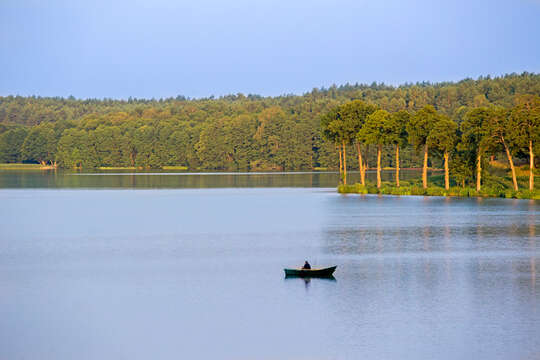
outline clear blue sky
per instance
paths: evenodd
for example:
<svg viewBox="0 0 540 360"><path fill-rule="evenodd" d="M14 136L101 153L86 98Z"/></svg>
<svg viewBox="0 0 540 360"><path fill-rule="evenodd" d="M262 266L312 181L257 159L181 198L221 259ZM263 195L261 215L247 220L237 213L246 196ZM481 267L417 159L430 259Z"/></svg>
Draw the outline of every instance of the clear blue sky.
<svg viewBox="0 0 540 360"><path fill-rule="evenodd" d="M396 0L192 0L91 0L0 0L0 95L23 95L127 98L132 97L158 98L180 95L199 97L236 93L270 95L300 93L331 84L383 82L396 85L405 82L459 80L463 78L527 71L540 73L540 0L420 0L416 1Z"/></svg>

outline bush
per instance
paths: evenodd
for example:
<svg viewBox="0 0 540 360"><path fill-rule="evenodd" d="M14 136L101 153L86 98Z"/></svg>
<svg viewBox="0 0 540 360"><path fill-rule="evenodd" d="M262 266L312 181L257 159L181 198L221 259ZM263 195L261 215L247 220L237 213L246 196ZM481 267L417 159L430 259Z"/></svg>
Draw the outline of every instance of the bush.
<svg viewBox="0 0 540 360"><path fill-rule="evenodd" d="M446 192L444 188L438 187L434 187L432 186L425 189L425 194L429 196L446 196Z"/></svg>
<svg viewBox="0 0 540 360"><path fill-rule="evenodd" d="M449 196L468 197L469 195L469 190L468 188L456 187L451 187L447 192Z"/></svg>
<svg viewBox="0 0 540 360"><path fill-rule="evenodd" d="M367 194L368 192L366 187L361 185L361 184L356 183L358 184L350 185L343 185L343 184L338 186L338 193L350 193Z"/></svg>
<svg viewBox="0 0 540 360"><path fill-rule="evenodd" d="M500 185L493 185L491 186L484 186L480 192L481 196L494 197L505 197L506 191L506 189Z"/></svg>
<svg viewBox="0 0 540 360"><path fill-rule="evenodd" d="M339 185L338 188L338 193L354 193L356 192L354 186L355 185Z"/></svg>
<svg viewBox="0 0 540 360"><path fill-rule="evenodd" d="M411 195L426 195L426 192L424 188L423 187L414 185L415 186L411 186L410 189Z"/></svg>
<svg viewBox="0 0 540 360"><path fill-rule="evenodd" d="M405 187L393 188L391 194L394 195L412 195L410 189L411 188L407 186L403 186Z"/></svg>
<svg viewBox="0 0 540 360"><path fill-rule="evenodd" d="M515 197L515 198L520 199L529 199L540 200L540 191L538 190L524 190L516 192Z"/></svg>

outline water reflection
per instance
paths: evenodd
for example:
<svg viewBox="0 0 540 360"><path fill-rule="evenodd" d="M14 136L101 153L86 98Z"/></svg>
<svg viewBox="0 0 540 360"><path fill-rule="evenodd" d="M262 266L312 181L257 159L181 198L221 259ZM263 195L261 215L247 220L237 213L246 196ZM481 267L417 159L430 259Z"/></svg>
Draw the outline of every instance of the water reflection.
<svg viewBox="0 0 540 360"><path fill-rule="evenodd" d="M296 280L300 279L308 283L313 279L317 281L321 280L322 281L333 281L333 282L337 281L336 277L334 275L322 276L303 276L285 275L284 279L287 280Z"/></svg>
<svg viewBox="0 0 540 360"><path fill-rule="evenodd" d="M283 280L287 281L295 282L296 281L301 282L305 285L305 289L308 290L312 281L317 282L337 282L337 280L333 275L322 277L307 277L289 276L286 275Z"/></svg>
<svg viewBox="0 0 540 360"><path fill-rule="evenodd" d="M537 241L536 234L536 228L535 219L533 215L529 215L529 237L530 241L529 245L531 249L537 248L536 239ZM532 289L534 295L536 291L536 272L537 274L536 265L536 256L531 256L530 261L531 284Z"/></svg>
<svg viewBox="0 0 540 360"><path fill-rule="evenodd" d="M339 175L335 172L280 172L258 173L228 173L222 172L216 173L163 172L132 172L128 171L120 172L82 173L70 171L26 171L0 170L0 188L219 188L242 187L328 187L335 188L339 181ZM418 170L404 170L401 175L404 180L418 178L419 174ZM382 171L383 181L393 181L394 173L390 171ZM349 183L359 182L359 172L350 172ZM375 173L370 171L367 175L369 180L375 181Z"/></svg>
<svg viewBox="0 0 540 360"><path fill-rule="evenodd" d="M355 198L342 196L337 202L329 202L323 237L324 251L350 264L343 267L341 278L347 297L360 308L368 309L362 313L363 322L372 325L360 325L359 332L366 336L363 356L368 357L384 354L386 358L453 358L437 350L444 348L455 351L463 345L469 348L460 355L485 359L498 358L519 358L537 348L531 336L540 334L534 324L538 321L536 289L539 283L536 262L540 255L538 235L540 202L498 199L399 198L364 196ZM402 331L411 331L418 334L439 333L422 344L423 352L419 354L413 350L407 353L406 339L414 342L413 338L394 336ZM403 353L390 353L369 335L367 331L376 331L379 336L392 338ZM344 322L352 313L344 309L340 314ZM361 284L361 290L346 287L349 283ZM484 353L471 342L491 349ZM445 342L445 346L435 345L438 338ZM506 340L510 338L517 340L520 345Z"/></svg>
<svg viewBox="0 0 540 360"><path fill-rule="evenodd" d="M333 204L329 209L328 224L324 229L326 250L333 254L382 254L405 253L414 254L423 253L454 254L485 250L493 253L511 251L518 252L529 251L538 251L539 247L534 240L537 236L539 202L499 199L459 199L407 197L400 198L368 196L359 197L340 197L339 205Z"/></svg>

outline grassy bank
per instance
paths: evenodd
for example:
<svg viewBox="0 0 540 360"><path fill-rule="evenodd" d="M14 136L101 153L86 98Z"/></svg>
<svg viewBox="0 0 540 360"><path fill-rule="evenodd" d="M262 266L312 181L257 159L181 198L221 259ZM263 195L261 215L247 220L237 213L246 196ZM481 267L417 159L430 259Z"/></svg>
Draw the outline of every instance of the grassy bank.
<svg viewBox="0 0 540 360"><path fill-rule="evenodd" d="M506 198L529 199L540 200L540 190L522 190L518 191L508 190L503 191L491 189L482 190L478 193L474 188L464 187L466 188L456 187L452 187L447 190L441 187L431 186L425 189L420 186L406 186L396 187L385 184L380 188L373 186L363 186L361 184L343 185L338 186L338 193L372 194L391 195L405 195L428 196L446 196L469 197L493 197Z"/></svg>
<svg viewBox="0 0 540 360"><path fill-rule="evenodd" d="M517 192L507 186L507 179L503 178L491 178L489 184L482 187L481 191L477 192L475 188L452 186L447 190L442 186L438 185L440 179L437 175L429 179L432 183L428 188L424 189L419 182L412 181L410 182L402 181L400 187L396 187L394 183L387 182L383 182L381 188L377 188L374 184L369 183L365 186L360 184L346 185L338 185L338 192L345 194L349 193L362 194L401 195L432 196L480 197L491 197L506 198L529 199L540 200L540 189L536 185L534 190L530 191L523 185ZM519 182L524 185L527 178L521 177Z"/></svg>
<svg viewBox="0 0 540 360"><path fill-rule="evenodd" d="M162 169L165 170L179 170L184 171L188 170L188 167L186 166L163 166Z"/></svg>
<svg viewBox="0 0 540 360"><path fill-rule="evenodd" d="M490 171L485 173L483 177L483 184L480 192L473 187L468 186L464 187L458 186L451 177L450 183L451 187L447 190L444 187L444 174L432 175L428 179L428 188L424 189L420 178L400 182L401 186L396 187L394 182L383 182L381 188L377 188L373 183L367 182L366 187L360 184L346 185L338 185L338 193L374 194L391 195L441 196L472 197L491 197L506 198L529 199L540 200L540 177L535 169L534 184L534 188L532 191L528 189L529 185L529 170L527 164L516 168L516 172L519 191L513 191L511 175L510 171L506 165L499 162L490 162Z"/></svg>
<svg viewBox="0 0 540 360"><path fill-rule="evenodd" d="M165 166L158 168L148 168L131 166L123 167L118 166L118 167L109 166L105 167L106 166L102 166L97 168L99 170L141 170L145 171L152 170L180 170L184 171L189 169L185 166Z"/></svg>
<svg viewBox="0 0 540 360"><path fill-rule="evenodd" d="M34 164L12 163L0 163L0 170L44 170L54 168L48 165L44 166L40 164ZM98 167L97 170L151 170L149 169L140 168L134 167ZM180 170L184 171L189 169L185 166L165 166L157 169L170 170Z"/></svg>
<svg viewBox="0 0 540 360"><path fill-rule="evenodd" d="M12 163L3 163L1 164L0 165L0 170L38 170L47 169L51 167L49 166L44 167L40 164L32 164Z"/></svg>

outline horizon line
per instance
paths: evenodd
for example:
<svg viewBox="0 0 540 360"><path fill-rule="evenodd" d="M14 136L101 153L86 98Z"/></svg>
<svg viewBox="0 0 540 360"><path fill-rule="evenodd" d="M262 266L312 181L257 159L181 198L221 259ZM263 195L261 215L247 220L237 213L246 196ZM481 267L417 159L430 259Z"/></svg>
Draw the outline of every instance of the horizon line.
<svg viewBox="0 0 540 360"><path fill-rule="evenodd" d="M283 93L279 95L263 95L250 93L246 94L240 92L221 95L217 96L213 94L209 96L197 97L191 97L180 94L174 96L155 98L140 98L131 96L114 98L110 97L105 97L99 98L95 97L79 98L72 95L66 96L57 96L25 95L16 94L0 95L0 99L3 98L14 97L46 99L56 99L76 101L117 101L121 102L138 101L158 102L169 101L197 101L220 100L233 97L239 97L265 99L271 98L294 97L302 97L317 91L324 92L334 88L337 89L348 87L368 88L373 87L385 87L391 89L409 88L415 86L435 86L457 84L467 81L473 81L492 80L515 76L540 76L540 72L536 72L522 71L521 73L515 72L496 75L490 74L480 75L476 78L470 77L466 77L459 80L452 80L432 82L428 80L401 83L397 85L374 81L370 84L357 82L353 84L348 82L338 85L335 83L327 87L323 86L313 88L300 94L296 93Z"/></svg>

